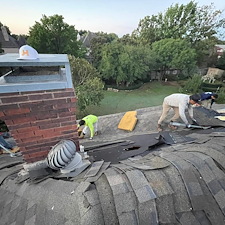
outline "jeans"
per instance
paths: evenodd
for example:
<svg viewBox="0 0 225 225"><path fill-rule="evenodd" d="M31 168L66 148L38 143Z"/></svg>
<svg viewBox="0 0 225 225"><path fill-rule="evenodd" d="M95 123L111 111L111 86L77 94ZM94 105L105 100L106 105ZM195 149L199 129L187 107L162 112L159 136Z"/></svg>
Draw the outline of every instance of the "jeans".
<svg viewBox="0 0 225 225"><path fill-rule="evenodd" d="M1 134L0 136L0 144L6 148L9 149L13 149L13 146L11 144L6 141L5 140Z"/></svg>

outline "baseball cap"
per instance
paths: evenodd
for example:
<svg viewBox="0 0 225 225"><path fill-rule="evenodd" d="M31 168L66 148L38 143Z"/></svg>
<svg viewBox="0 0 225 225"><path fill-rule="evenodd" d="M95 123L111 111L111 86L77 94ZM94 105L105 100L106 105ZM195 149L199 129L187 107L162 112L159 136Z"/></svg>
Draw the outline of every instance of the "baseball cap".
<svg viewBox="0 0 225 225"><path fill-rule="evenodd" d="M34 60L39 58L38 52L32 47L28 45L24 45L20 47L19 52L19 58L16 59L30 60Z"/></svg>

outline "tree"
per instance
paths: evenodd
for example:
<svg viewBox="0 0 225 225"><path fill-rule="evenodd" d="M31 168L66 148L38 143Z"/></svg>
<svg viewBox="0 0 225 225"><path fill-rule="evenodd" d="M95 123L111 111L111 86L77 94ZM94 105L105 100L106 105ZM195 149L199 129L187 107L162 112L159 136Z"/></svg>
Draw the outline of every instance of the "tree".
<svg viewBox="0 0 225 225"><path fill-rule="evenodd" d="M102 49L102 59L99 68L99 72L100 70L103 80L104 80L111 84L115 84L118 86L128 86L139 80L144 80L146 77L150 67L154 63L150 53L150 48L139 46L135 46L125 45L119 42L113 42L105 45Z"/></svg>
<svg viewBox="0 0 225 225"><path fill-rule="evenodd" d="M120 82L128 87L128 86L133 84L138 81L142 81L146 79L148 75L150 68L154 67L155 61L152 57L152 55L150 50L151 49L143 46L136 46L126 45L124 50L126 50L120 55L119 60L121 65L121 69L126 76L124 76L122 80Z"/></svg>
<svg viewBox="0 0 225 225"><path fill-rule="evenodd" d="M96 33L97 37L93 38L91 41L91 55L93 66L98 69L100 64L101 58L102 49L105 44L110 43L118 39L118 36L116 34L112 33L109 34L101 32Z"/></svg>
<svg viewBox="0 0 225 225"><path fill-rule="evenodd" d="M122 37L118 39L118 42L122 43L126 45L131 45L135 46L139 45L139 42L132 36L128 34L127 34Z"/></svg>
<svg viewBox="0 0 225 225"><path fill-rule="evenodd" d="M153 42L168 38L181 39L185 38L189 41L194 44L200 40L209 39L219 32L219 30L224 29L225 18L220 18L222 11L218 10L215 10L213 4L206 6L198 7L194 1L190 1L187 5L180 4L175 4L168 8L164 15L162 12L157 15L147 16L139 22L138 28L133 32L133 36L139 39L141 43L148 44L152 44Z"/></svg>
<svg viewBox="0 0 225 225"><path fill-rule="evenodd" d="M202 92L201 88L202 82L203 84L202 77L200 75L196 74L193 75L193 76L186 81L184 87L182 88L182 92L185 93L197 93Z"/></svg>
<svg viewBox="0 0 225 225"><path fill-rule="evenodd" d="M93 105L99 105L101 101L104 97L103 91L104 85L100 78L96 77L92 78L94 79L90 79L86 80L83 85L77 86L76 90L76 94L78 98L78 103L79 109L80 111L84 111L88 106Z"/></svg>
<svg viewBox="0 0 225 225"><path fill-rule="evenodd" d="M152 54L153 56L156 60L156 69L161 71L162 73L161 79L162 79L166 70L171 69L175 69L180 70L185 74L188 76L193 72L196 67L196 53L195 51L190 45L187 41L179 39L165 39L159 41L152 44Z"/></svg>
<svg viewBox="0 0 225 225"><path fill-rule="evenodd" d="M85 53L85 49L84 49L79 41L77 41L77 36L78 32L74 26L69 25L63 21L63 16L57 14L52 16L46 17L48 16L43 15L40 22L35 22L35 25L29 29L29 34L28 43L33 47L40 53L63 54L69 54L73 55L77 57L83 57Z"/></svg>
<svg viewBox="0 0 225 225"><path fill-rule="evenodd" d="M197 64L201 67L207 67L214 66L217 58L214 52L215 46L217 43L218 39L216 38L212 38L210 39L206 39L199 41L195 43L195 46L192 46L196 49L197 57Z"/></svg>
<svg viewBox="0 0 225 225"><path fill-rule="evenodd" d="M220 69L225 70L225 53L223 53L223 54L218 60L216 64L216 67Z"/></svg>
<svg viewBox="0 0 225 225"><path fill-rule="evenodd" d="M69 58L71 69L73 83L77 97L78 97L78 106L80 111L84 111L89 105L98 105L103 98L104 97L103 92L104 85L100 78L99 79L100 75L98 72L87 60L79 58L73 57L75 56L70 55Z"/></svg>
<svg viewBox="0 0 225 225"><path fill-rule="evenodd" d="M118 78L124 75L122 70L121 70L119 58L120 54L124 51L124 45L123 45L119 43L107 43L109 44L105 44L102 48L101 55L101 59L100 63L99 70L102 76L103 80L113 81L117 83L118 85L121 80L121 78Z"/></svg>

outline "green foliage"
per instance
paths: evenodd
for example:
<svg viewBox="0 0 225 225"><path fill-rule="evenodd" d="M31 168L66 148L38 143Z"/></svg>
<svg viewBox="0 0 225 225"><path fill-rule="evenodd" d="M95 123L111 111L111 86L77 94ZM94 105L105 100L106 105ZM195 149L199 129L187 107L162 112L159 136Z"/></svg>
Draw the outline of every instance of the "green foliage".
<svg viewBox="0 0 225 225"><path fill-rule="evenodd" d="M75 58L76 57L70 55L69 58L71 69L73 83L77 97L78 97L78 106L80 111L85 111L86 107L90 105L98 105L99 103L103 98L104 97L103 92L104 85L100 78L98 77L100 76L96 69L86 60L85 59Z"/></svg>
<svg viewBox="0 0 225 225"><path fill-rule="evenodd" d="M218 60L216 64L216 67L220 69L225 70L225 53L223 53L223 54Z"/></svg>
<svg viewBox="0 0 225 225"><path fill-rule="evenodd" d="M135 46L125 45L119 42L114 42L105 45L102 49L102 59L100 64L99 69L102 75L102 78L112 84L114 83L118 86L127 86L131 85L137 81L137 80L141 80L145 79L152 64L154 64L154 61L151 56L150 52L150 48L141 46Z"/></svg>
<svg viewBox="0 0 225 225"><path fill-rule="evenodd" d="M111 79L117 82L121 79L121 76L125 74L121 70L119 58L120 54L125 51L124 50L125 46L119 43L116 43L112 42L114 43L104 45L102 49L102 58L100 63L99 70L101 72L103 80L109 80Z"/></svg>
<svg viewBox="0 0 225 225"><path fill-rule="evenodd" d="M209 83L203 82L201 85L201 89L206 92L217 92L223 85L223 84L219 82L213 83Z"/></svg>
<svg viewBox="0 0 225 225"><path fill-rule="evenodd" d="M214 54L213 49L214 49L216 44L218 43L218 39L213 37L209 38L211 39L206 39L200 40L193 45L193 46L196 50L197 56L197 64L201 67L205 67L206 65L209 67L214 67L215 64L217 60L217 56L218 55Z"/></svg>
<svg viewBox="0 0 225 225"><path fill-rule="evenodd" d="M92 78L94 79L89 79L85 81L82 85L76 87L76 94L78 98L78 106L80 111L84 111L89 105L99 105L100 102L104 97L103 91L104 85L100 78L96 77Z"/></svg>
<svg viewBox="0 0 225 225"><path fill-rule="evenodd" d="M71 70L73 82L75 88L78 86L83 85L86 81L95 77L100 77L100 75L98 71L85 59L81 58L76 58L75 56L69 55L69 58Z"/></svg>
<svg viewBox="0 0 225 225"><path fill-rule="evenodd" d="M217 98L216 101L218 104L225 104L225 89L223 88L222 87L219 91L220 92L217 92L218 96L218 100Z"/></svg>
<svg viewBox="0 0 225 225"><path fill-rule="evenodd" d="M126 45L131 45L136 46L140 44L137 39L133 36L131 34L131 36L128 34L127 34L122 37L118 39L118 42L122 43Z"/></svg>
<svg viewBox="0 0 225 225"><path fill-rule="evenodd" d="M84 49L79 41L77 41L77 36L78 32L74 26L69 25L63 21L63 16L57 14L52 16L46 17L48 16L43 15L40 22L35 22L34 26L30 28L29 33L28 43L33 47L40 53L63 54L69 54L73 55L77 57L83 57L85 53L85 49Z"/></svg>
<svg viewBox="0 0 225 225"><path fill-rule="evenodd" d="M178 39L174 39L170 38L172 39L164 39L156 42L152 44L152 57L154 57L156 61L156 65L155 69L160 70L165 72L166 70L171 69L176 69L180 70L188 76L193 73L196 67L196 54L195 50L191 48L189 43L184 40ZM163 73L161 78L162 79L164 74Z"/></svg>
<svg viewBox="0 0 225 225"><path fill-rule="evenodd" d="M220 19L222 12L214 9L214 5L213 4L206 6L199 7L194 1L190 1L187 5L181 4L176 4L169 7L165 13L160 13L157 15L147 16L139 22L138 28L133 33L134 36L138 38L142 43L147 44L152 44L153 42L168 38L172 38L176 39L180 38L184 38L188 39L192 43L202 40L212 38L216 34L219 29L223 29L224 19Z"/></svg>
<svg viewBox="0 0 225 225"><path fill-rule="evenodd" d="M95 34L98 36L96 37L91 40L91 47L90 45L91 52L91 56L92 62L95 68L98 68L101 60L102 58L102 49L105 44L110 43L118 39L118 37L117 35L113 33L108 34L106 33L100 32Z"/></svg>
<svg viewBox="0 0 225 225"><path fill-rule="evenodd" d="M205 87L214 88L218 89L216 88L220 87L218 88L222 87L223 84L219 82L213 83L202 82L202 85L200 86Z"/></svg>
<svg viewBox="0 0 225 225"><path fill-rule="evenodd" d="M181 92L186 93L197 93L201 92L201 88L202 82L201 76L197 74L196 74L191 77L193 78L189 78L186 82L184 86L181 91Z"/></svg>

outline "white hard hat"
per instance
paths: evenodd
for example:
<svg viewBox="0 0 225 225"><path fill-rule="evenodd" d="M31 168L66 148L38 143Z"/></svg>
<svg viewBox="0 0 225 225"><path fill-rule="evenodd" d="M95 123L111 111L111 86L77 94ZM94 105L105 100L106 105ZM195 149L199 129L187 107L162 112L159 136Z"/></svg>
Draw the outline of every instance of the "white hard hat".
<svg viewBox="0 0 225 225"><path fill-rule="evenodd" d="M28 45L24 45L20 47L19 52L19 58L17 59L31 60L38 59L39 57L38 53L35 49Z"/></svg>

